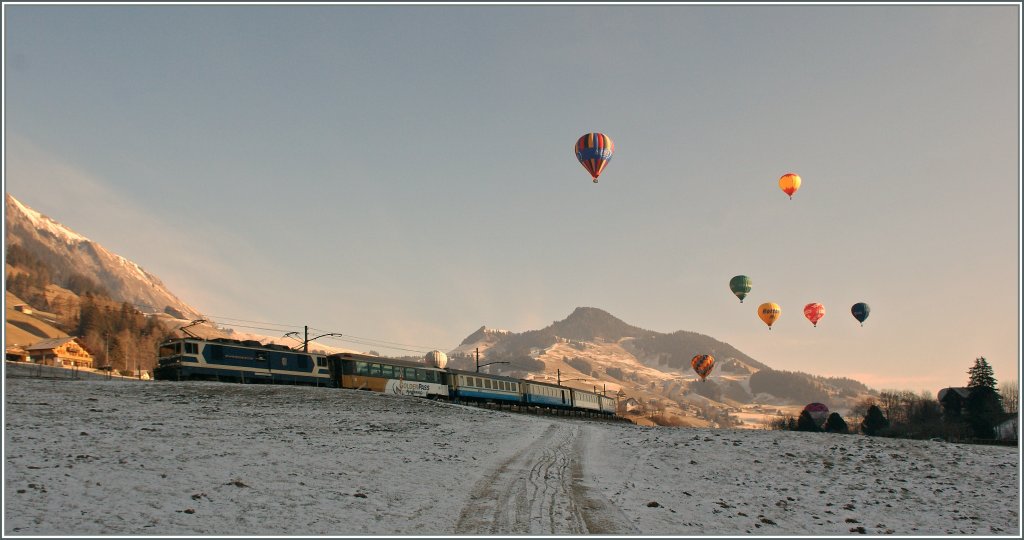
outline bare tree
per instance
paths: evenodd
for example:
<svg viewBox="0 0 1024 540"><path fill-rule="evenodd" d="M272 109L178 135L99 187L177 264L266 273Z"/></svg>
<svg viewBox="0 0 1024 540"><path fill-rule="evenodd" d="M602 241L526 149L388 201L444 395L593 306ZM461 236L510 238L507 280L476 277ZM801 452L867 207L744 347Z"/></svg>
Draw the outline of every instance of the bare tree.
<svg viewBox="0 0 1024 540"><path fill-rule="evenodd" d="M1002 401L1004 412L1016 414L1018 411L1020 397L1018 381L1016 380L1006 382L1002 383L999 392L1000 398Z"/></svg>

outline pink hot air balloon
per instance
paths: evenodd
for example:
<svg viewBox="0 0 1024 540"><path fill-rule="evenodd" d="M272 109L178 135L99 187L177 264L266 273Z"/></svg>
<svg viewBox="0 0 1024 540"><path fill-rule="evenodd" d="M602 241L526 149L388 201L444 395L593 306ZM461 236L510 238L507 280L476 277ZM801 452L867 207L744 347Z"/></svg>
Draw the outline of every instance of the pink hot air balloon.
<svg viewBox="0 0 1024 540"><path fill-rule="evenodd" d="M825 314L825 309L823 305L819 303L809 303L804 308L804 315L816 328L816 324Z"/></svg>
<svg viewBox="0 0 1024 540"><path fill-rule="evenodd" d="M819 427L823 425L829 414L829 410L827 406L821 403L814 402L816 403L811 403L805 406L803 410L807 412L812 419L816 422Z"/></svg>

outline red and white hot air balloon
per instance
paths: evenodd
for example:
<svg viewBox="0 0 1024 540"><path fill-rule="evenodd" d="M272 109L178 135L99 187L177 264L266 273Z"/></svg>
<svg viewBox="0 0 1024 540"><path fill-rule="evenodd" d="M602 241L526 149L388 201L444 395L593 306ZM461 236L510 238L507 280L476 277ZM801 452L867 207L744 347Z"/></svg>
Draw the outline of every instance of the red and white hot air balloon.
<svg viewBox="0 0 1024 540"><path fill-rule="evenodd" d="M825 309L823 305L819 303L809 303L804 308L804 316L816 327L817 322L825 315Z"/></svg>

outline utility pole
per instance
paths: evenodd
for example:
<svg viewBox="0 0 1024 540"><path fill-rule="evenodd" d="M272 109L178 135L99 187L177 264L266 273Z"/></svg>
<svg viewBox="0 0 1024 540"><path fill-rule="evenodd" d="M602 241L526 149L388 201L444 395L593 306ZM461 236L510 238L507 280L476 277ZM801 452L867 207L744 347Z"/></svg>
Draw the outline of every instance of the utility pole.
<svg viewBox="0 0 1024 540"><path fill-rule="evenodd" d="M308 352L308 344L309 340L308 335L308 326L307 324L304 328L303 352Z"/></svg>
<svg viewBox="0 0 1024 540"><path fill-rule="evenodd" d="M478 373L481 366L479 363L479 348L477 347L475 351L476 365L476 373ZM484 367L491 365L500 364L510 364L510 362L504 361L494 361L496 362L491 362L483 364Z"/></svg>

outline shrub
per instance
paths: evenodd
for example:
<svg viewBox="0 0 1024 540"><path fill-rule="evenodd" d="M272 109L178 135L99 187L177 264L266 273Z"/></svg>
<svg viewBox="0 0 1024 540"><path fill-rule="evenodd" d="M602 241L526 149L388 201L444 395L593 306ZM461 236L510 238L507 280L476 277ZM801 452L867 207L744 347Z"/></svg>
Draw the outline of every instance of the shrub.
<svg viewBox="0 0 1024 540"><path fill-rule="evenodd" d="M820 432L821 430L817 423L805 409L800 414L797 420L797 431L814 432Z"/></svg>
<svg viewBox="0 0 1024 540"><path fill-rule="evenodd" d="M871 436L879 435L884 430L889 427L889 421L886 419L881 410L877 405L872 405L868 410L861 424L861 431L865 434Z"/></svg>
<svg viewBox="0 0 1024 540"><path fill-rule="evenodd" d="M844 434L849 432L848 426L844 419L836 412L832 412L827 418L824 431L832 433L842 433Z"/></svg>

